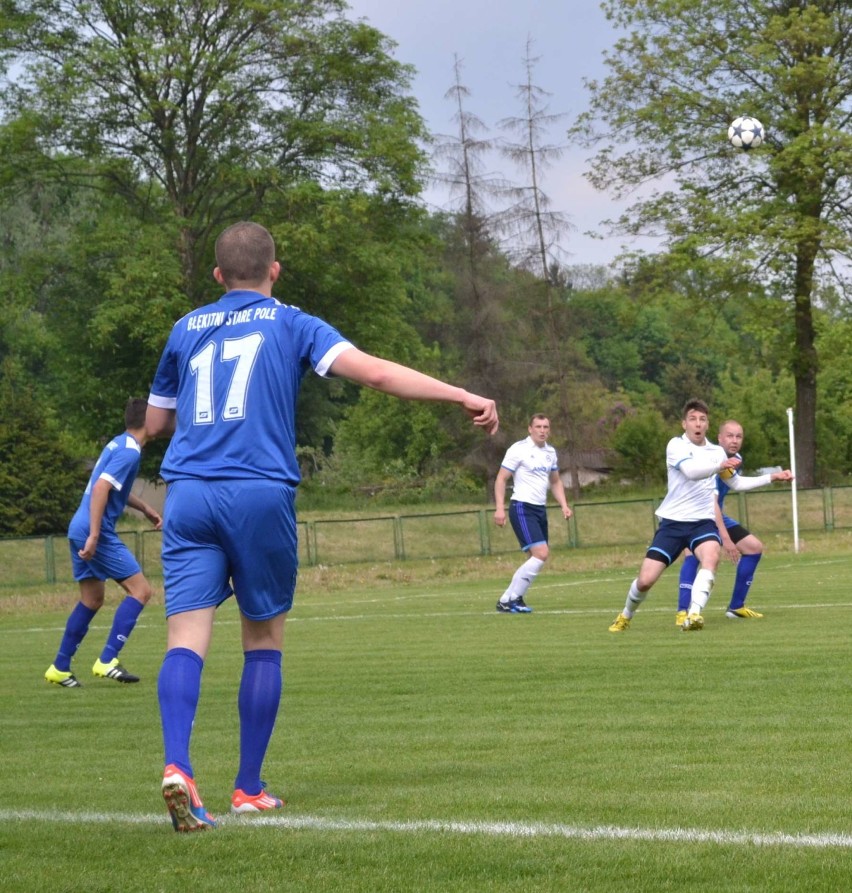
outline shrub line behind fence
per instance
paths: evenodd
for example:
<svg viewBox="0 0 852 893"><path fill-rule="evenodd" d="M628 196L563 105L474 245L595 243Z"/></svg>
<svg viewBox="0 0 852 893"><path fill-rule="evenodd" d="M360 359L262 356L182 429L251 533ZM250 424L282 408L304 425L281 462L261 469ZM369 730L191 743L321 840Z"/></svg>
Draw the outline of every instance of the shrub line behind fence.
<svg viewBox="0 0 852 893"><path fill-rule="evenodd" d="M307 566L497 555L519 551L511 526L499 528L493 524L493 507L467 510L421 514L394 514L357 518L298 521L300 563ZM605 502L576 502L573 517L565 523L557 506L547 507L551 548L555 549L626 546L649 543L656 528L655 511L661 500L653 498ZM38 537L0 539L0 560L4 569L2 587L73 582L68 544L63 534ZM793 528L791 490L779 488L728 494L726 511L762 538L791 535ZM799 531L827 532L852 528L852 486L797 490ZM161 578L160 553L161 533L153 530L130 529L118 532L136 556L146 576Z"/></svg>

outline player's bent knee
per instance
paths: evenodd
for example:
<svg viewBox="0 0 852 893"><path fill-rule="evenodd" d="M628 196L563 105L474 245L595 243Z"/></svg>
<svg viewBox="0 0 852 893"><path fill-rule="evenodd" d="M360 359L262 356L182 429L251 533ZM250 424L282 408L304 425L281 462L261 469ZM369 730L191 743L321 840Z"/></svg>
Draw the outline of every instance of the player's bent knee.
<svg viewBox="0 0 852 893"><path fill-rule="evenodd" d="M139 574L124 581L123 585L129 595L138 601L144 606L148 604L153 594L153 589L151 585L143 575Z"/></svg>

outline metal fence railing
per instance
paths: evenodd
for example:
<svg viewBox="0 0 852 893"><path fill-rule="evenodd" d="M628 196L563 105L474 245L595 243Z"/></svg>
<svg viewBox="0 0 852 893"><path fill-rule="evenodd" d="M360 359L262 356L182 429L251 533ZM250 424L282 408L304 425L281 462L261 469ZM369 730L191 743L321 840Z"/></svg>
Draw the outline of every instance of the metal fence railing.
<svg viewBox="0 0 852 893"><path fill-rule="evenodd" d="M492 522L493 508L440 513L387 515L372 517L299 521L299 563L308 566L502 554L517 551L517 543L509 525L499 529ZM575 503L573 519L565 523L557 506L547 508L552 549L639 544L649 542L655 530L658 499ZM64 534L37 537L0 539L0 565L4 570L0 587L73 582L69 550ZM762 538L793 533L792 501L789 488L777 488L743 493L730 492L726 500L726 511ZM797 490L798 527L801 532L827 532L852 528L852 487ZM147 577L161 577L160 557L161 533L156 530L120 530L120 535L134 553Z"/></svg>

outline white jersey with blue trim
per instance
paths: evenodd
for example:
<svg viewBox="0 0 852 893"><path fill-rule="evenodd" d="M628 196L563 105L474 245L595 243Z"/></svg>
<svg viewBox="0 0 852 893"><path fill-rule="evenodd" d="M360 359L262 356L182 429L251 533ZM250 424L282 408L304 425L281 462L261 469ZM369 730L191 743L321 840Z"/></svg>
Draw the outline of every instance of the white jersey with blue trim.
<svg viewBox="0 0 852 893"><path fill-rule="evenodd" d="M545 506L550 485L550 476L553 471L558 469L556 450L548 444L538 448L530 436L509 447L500 466L511 472L513 477L513 489L510 500Z"/></svg>
<svg viewBox="0 0 852 893"><path fill-rule="evenodd" d="M706 440L703 445L697 446L684 434L669 441L666 452L668 479L668 492L655 514L662 519L686 522L705 520L715 520L716 474L728 455L723 448Z"/></svg>
<svg viewBox="0 0 852 893"><path fill-rule="evenodd" d="M177 426L161 467L161 475L166 482L182 478L225 479L264 478L297 485L301 476L295 452L295 421L297 397L302 379L309 367L324 377L338 355L352 346L335 328L318 318L255 291L233 289L216 302L189 313L175 324L160 360L148 401L152 406L176 410Z"/></svg>

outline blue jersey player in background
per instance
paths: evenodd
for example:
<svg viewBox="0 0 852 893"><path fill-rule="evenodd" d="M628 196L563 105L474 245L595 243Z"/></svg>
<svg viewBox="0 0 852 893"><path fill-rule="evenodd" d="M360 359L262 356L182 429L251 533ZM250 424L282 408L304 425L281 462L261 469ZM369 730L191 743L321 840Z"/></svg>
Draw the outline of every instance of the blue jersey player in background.
<svg viewBox="0 0 852 893"><path fill-rule="evenodd" d="M233 593L239 606L244 659L238 696L241 752L230 805L232 813L255 813L282 807L282 799L266 792L260 774L277 715L282 688L282 655L285 618L292 604L297 571L297 532L294 499L300 476L295 450L295 411L300 382L310 368L322 376L332 374L404 399L456 402L489 434L498 430L495 402L359 350L328 323L270 297L280 271L271 234L257 223L240 222L224 230L217 240L214 278L227 291L218 302L193 311L175 324L160 360L148 400L147 425L152 436L173 435L160 470L168 485L162 550L168 645L159 676L158 692L165 753L162 793L176 831L202 830L216 825L198 794L190 754L190 740L199 699L201 678L217 606Z"/></svg>
<svg viewBox="0 0 852 893"><path fill-rule="evenodd" d="M718 509L717 518L723 550L736 564L736 574L731 598L725 616L731 619L758 619L764 616L745 605L763 549L763 543L737 521L724 513L724 500L731 487L729 481L732 475L737 475L740 491L768 485L776 481L790 481L794 478L790 469L752 477L743 477L738 470L731 469L726 473L719 474L716 481ZM698 567L697 559L690 553L685 556L680 572L677 625L681 625L686 616L692 593L692 587ZM726 451L727 455L741 459L740 451L744 436L743 427L736 420L727 420L720 427L718 434L719 445Z"/></svg>
<svg viewBox="0 0 852 893"><path fill-rule="evenodd" d="M125 409L125 431L111 440L102 451L94 467L80 504L70 523L68 533L74 579L79 583L80 599L70 615L55 660L45 673L47 682L70 688L82 687L71 669L71 661L87 633L92 620L104 603L106 579L115 579L127 594L117 609L109 636L99 658L93 665L93 675L126 683L137 683L140 678L128 672L119 662L118 655L136 624L139 614L152 596L152 589L133 554L116 533L115 526L126 505L142 513L158 530L163 520L157 511L131 492L139 467L142 449L148 437L145 425L147 402L144 398L130 398Z"/></svg>

